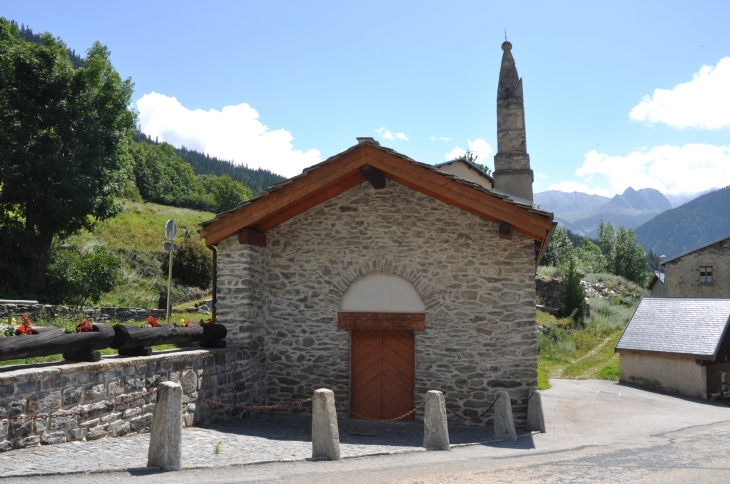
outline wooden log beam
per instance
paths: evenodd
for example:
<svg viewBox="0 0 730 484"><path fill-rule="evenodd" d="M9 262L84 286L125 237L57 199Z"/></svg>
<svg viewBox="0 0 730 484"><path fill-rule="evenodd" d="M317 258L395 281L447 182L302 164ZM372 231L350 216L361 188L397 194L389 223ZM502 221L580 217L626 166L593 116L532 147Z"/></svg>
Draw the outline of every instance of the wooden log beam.
<svg viewBox="0 0 730 484"><path fill-rule="evenodd" d="M266 248L267 243L267 239L265 234L249 229L242 229L238 231L238 236L239 244L245 245L249 245Z"/></svg>
<svg viewBox="0 0 730 484"><path fill-rule="evenodd" d="M91 353L95 350L107 348L114 337L114 330L108 325L100 323L93 325L94 330L90 332L66 334L59 328L53 327L41 327L35 328L39 334L0 338L0 360L4 360L46 356L57 354Z"/></svg>
<svg viewBox="0 0 730 484"><path fill-rule="evenodd" d="M506 222L501 222L499 228L499 237L502 239L511 240L513 239L514 227L510 224Z"/></svg>
<svg viewBox="0 0 730 484"><path fill-rule="evenodd" d="M385 188L386 184L386 179L381 171L369 165L365 165L361 167L361 171L366 180L369 182L374 189L381 189Z"/></svg>
<svg viewBox="0 0 730 484"><path fill-rule="evenodd" d="M190 327L177 327L161 323L160 327L150 328L142 328L131 325L117 325L113 327L115 335L110 347L119 350L120 355L139 356L139 352L144 348L164 344L181 344L195 342L207 343L225 339L227 332L226 326L220 325L197 325Z"/></svg>

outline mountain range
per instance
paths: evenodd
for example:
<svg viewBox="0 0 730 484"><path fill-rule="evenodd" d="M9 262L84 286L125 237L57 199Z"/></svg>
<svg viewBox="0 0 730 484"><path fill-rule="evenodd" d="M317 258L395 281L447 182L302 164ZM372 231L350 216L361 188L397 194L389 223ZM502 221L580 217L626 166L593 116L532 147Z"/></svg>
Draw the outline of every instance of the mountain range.
<svg viewBox="0 0 730 484"><path fill-rule="evenodd" d="M647 252L651 250L656 254L671 257L721 238L730 235L730 186L707 193L678 207L663 212L635 229L638 241L643 245Z"/></svg>
<svg viewBox="0 0 730 484"><path fill-rule="evenodd" d="M542 209L554 212L556 221L562 226L576 233L589 237L595 237L597 229L601 221L610 222L616 227L636 228L663 212L672 209L672 203L658 190L647 188L635 190L629 186L623 193L612 198L578 192L570 193L552 190L535 194L534 201Z"/></svg>

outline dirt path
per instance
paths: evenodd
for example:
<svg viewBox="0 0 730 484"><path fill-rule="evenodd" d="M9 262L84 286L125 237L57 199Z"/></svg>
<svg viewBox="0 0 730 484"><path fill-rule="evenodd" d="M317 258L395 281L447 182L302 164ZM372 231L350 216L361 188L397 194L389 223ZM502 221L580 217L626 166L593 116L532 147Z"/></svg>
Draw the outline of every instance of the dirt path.
<svg viewBox="0 0 730 484"><path fill-rule="evenodd" d="M582 361L592 357L604 348L615 336L613 335L604 339L601 343L597 345L587 353L581 357L575 360L569 364L557 370L554 375L551 375L551 378L562 378L565 369ZM572 378L578 379L587 377L590 370L589 369L579 375Z"/></svg>

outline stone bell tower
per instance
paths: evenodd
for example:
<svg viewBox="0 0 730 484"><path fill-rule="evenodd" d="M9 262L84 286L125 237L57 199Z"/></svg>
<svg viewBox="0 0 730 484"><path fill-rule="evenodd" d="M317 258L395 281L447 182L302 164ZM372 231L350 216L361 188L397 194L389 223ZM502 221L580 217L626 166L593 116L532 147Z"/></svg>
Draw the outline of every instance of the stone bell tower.
<svg viewBox="0 0 730 484"><path fill-rule="evenodd" d="M495 169L493 174L494 190L532 202L533 198L532 184L534 180L534 176L530 166L530 160L526 148L526 137L522 80L518 76L514 59L511 53L512 44L506 40L502 45L503 54L499 78L497 100L498 152L494 157Z"/></svg>

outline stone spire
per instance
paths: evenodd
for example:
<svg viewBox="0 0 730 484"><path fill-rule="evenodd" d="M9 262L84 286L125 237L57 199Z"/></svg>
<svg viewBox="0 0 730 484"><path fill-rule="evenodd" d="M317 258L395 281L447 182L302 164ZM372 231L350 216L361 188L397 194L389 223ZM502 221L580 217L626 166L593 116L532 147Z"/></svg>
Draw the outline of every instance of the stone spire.
<svg viewBox="0 0 730 484"><path fill-rule="evenodd" d="M498 151L494 158L495 163L494 180L494 189L509 195L532 201L533 197L532 185L534 178L533 172L530 167L530 160L526 148L526 139L522 80L519 78L513 57L511 53L512 44L506 40L502 45L503 55L501 65L497 98Z"/></svg>

